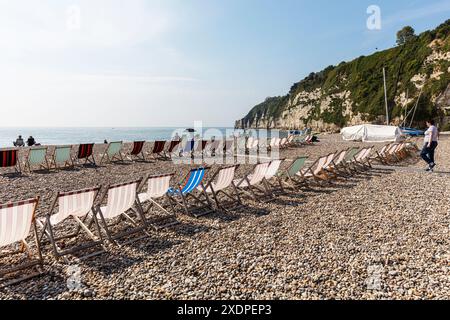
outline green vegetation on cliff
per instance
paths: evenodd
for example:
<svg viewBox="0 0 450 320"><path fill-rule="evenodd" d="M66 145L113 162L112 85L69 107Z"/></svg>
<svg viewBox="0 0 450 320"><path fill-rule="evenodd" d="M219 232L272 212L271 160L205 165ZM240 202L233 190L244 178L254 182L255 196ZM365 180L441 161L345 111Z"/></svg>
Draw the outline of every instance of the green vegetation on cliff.
<svg viewBox="0 0 450 320"><path fill-rule="evenodd" d="M427 58L433 53L432 44L439 46L439 52L450 52L450 19L432 31L427 31L417 36L410 33L399 40L399 46L367 56L362 56L350 62L343 62L336 66L330 66L318 73L312 73L306 78L292 86L288 96L269 98L264 102L254 107L246 117L240 121L241 125L247 127L261 127L261 119L267 127L272 127L271 123L282 120L283 112L289 108L295 107L291 102L297 95L303 92L312 92L320 88L323 97L344 92L351 92L349 97L352 102L352 113L361 115L364 121L374 121L380 116L385 115L385 107L382 69L386 67L388 99L391 120L404 114L403 106L396 104L395 99L407 91L410 98L416 98L408 104L408 109L412 108L416 103L420 90L411 80L418 75L425 75L426 79L415 119L419 122L427 118L440 116L439 110L433 102L447 87L450 82L450 75L448 71L450 66L448 59L439 59L430 63L426 63ZM340 127L344 126L350 121L350 117L346 115L342 100L331 97L331 103L328 110L321 110L320 104L314 107L303 122L307 123L312 120L322 120L326 123L334 124ZM443 72L437 77L431 76L437 71Z"/></svg>

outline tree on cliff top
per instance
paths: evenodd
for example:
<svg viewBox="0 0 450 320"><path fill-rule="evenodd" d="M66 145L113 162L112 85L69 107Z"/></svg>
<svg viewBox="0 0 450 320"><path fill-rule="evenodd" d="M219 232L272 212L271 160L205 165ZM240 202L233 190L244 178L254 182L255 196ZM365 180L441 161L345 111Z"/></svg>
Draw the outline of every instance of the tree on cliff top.
<svg viewBox="0 0 450 320"><path fill-rule="evenodd" d="M397 44L399 45L403 45L406 43L407 43L416 37L415 32L415 31L411 26L407 26L397 32Z"/></svg>

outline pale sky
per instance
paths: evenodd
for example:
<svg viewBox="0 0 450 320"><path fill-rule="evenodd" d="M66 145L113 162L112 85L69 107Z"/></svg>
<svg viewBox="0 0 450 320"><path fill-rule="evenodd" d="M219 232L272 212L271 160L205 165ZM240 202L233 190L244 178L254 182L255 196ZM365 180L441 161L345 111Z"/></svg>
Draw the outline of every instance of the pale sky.
<svg viewBox="0 0 450 320"><path fill-rule="evenodd" d="M411 25L419 32L436 27L450 16L450 0L434 0L344 0L340 1L320 0L128 0L0 0L0 126L124 126L192 126L194 121L202 121L207 126L232 126L235 120L243 117L254 106L269 96L286 94L293 83L303 78L312 71L318 71L329 65L393 46L396 31L405 25ZM368 17L367 8L375 4L381 8L382 30L368 30L366 22Z"/></svg>

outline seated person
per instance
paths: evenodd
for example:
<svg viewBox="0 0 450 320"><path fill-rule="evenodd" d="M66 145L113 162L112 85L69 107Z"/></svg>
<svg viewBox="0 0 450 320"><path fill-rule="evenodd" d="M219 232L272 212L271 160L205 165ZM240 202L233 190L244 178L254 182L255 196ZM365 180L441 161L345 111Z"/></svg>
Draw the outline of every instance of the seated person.
<svg viewBox="0 0 450 320"><path fill-rule="evenodd" d="M27 145L30 147L34 146L35 144L36 146L36 142L35 139L31 136L30 136L27 141Z"/></svg>
<svg viewBox="0 0 450 320"><path fill-rule="evenodd" d="M18 147L22 147L25 146L24 140L23 139L21 135L20 134L14 143L13 142L14 146Z"/></svg>

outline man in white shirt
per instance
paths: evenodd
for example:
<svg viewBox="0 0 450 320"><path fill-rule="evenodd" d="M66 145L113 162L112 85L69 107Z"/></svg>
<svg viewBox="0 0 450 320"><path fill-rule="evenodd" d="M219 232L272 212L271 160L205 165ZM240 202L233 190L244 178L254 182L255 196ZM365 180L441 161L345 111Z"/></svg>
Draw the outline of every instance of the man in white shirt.
<svg viewBox="0 0 450 320"><path fill-rule="evenodd" d="M435 159L435 151L438 146L439 135L439 131L435 125L435 120L431 120L427 122L428 129L425 133L424 145L423 149L421 153L421 157L428 163L428 167L425 171L432 172L436 166Z"/></svg>

